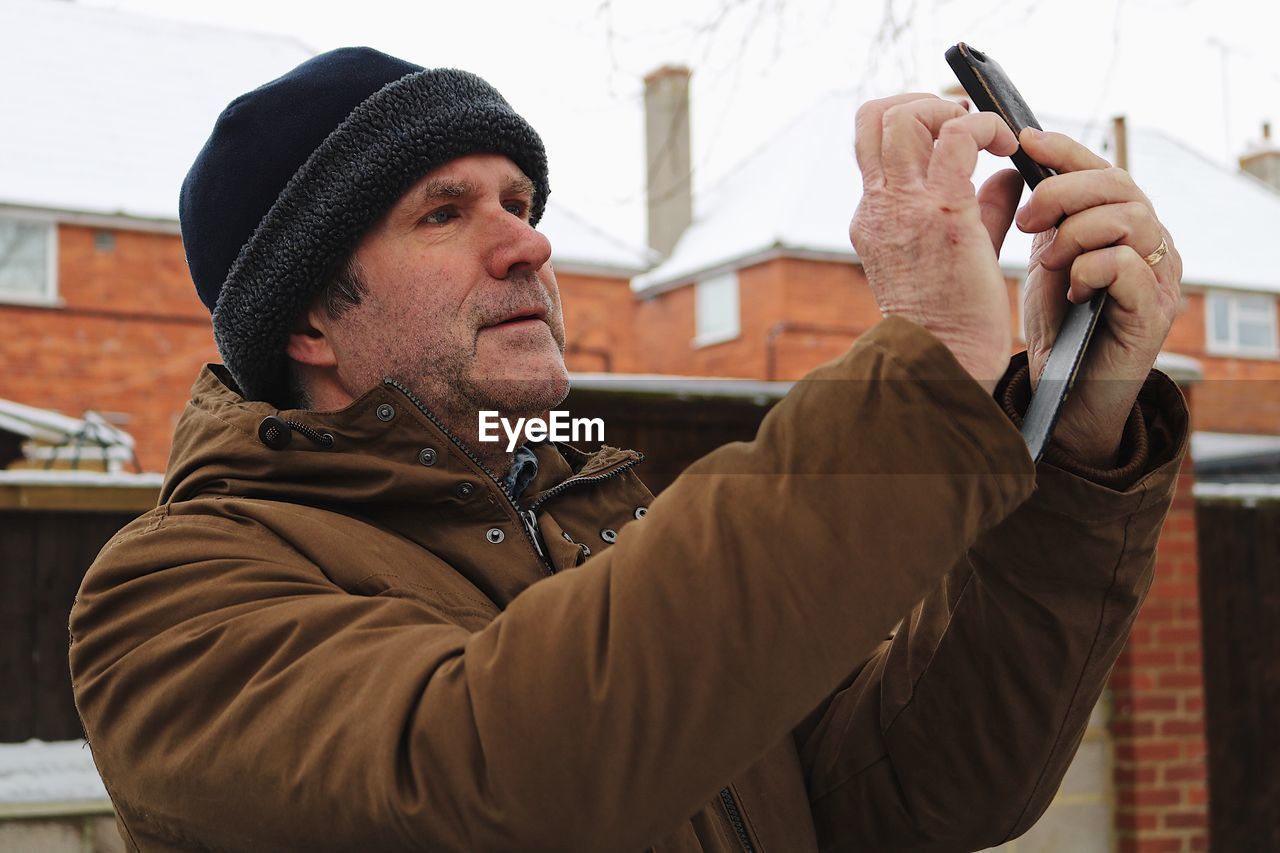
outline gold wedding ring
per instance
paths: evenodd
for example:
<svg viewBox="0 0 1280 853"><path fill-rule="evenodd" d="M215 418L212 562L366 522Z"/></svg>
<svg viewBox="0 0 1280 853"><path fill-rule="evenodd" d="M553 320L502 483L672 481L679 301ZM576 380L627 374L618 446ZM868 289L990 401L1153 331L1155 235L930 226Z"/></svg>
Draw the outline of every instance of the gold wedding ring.
<svg viewBox="0 0 1280 853"><path fill-rule="evenodd" d="M1147 265L1152 267L1165 257L1169 249L1166 241L1162 237L1159 247L1149 254L1143 257L1143 260Z"/></svg>

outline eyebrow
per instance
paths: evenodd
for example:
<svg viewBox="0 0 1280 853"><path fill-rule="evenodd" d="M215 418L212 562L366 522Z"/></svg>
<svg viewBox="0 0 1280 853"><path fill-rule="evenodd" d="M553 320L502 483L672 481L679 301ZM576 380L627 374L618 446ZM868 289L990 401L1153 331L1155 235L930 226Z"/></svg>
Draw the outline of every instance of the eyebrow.
<svg viewBox="0 0 1280 853"><path fill-rule="evenodd" d="M440 200L462 198L480 193L478 186L473 182L445 177L429 181L417 196L418 204L427 205ZM509 177L501 190L502 195L521 194L533 197L537 191L533 181L521 173Z"/></svg>
<svg viewBox="0 0 1280 853"><path fill-rule="evenodd" d="M504 187L504 192L512 194L523 194L532 197L536 196L536 187L532 180L523 174L518 174L510 177Z"/></svg>

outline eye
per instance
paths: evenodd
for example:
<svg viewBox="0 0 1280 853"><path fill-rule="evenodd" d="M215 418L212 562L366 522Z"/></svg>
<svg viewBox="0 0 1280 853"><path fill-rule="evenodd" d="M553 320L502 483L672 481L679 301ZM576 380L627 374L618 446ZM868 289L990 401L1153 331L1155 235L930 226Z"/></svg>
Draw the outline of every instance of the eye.
<svg viewBox="0 0 1280 853"><path fill-rule="evenodd" d="M528 218L530 211L530 206L528 202L523 200L513 200L504 203L504 207L513 214L524 219Z"/></svg>
<svg viewBox="0 0 1280 853"><path fill-rule="evenodd" d="M457 217L456 211L451 207L444 207L432 211L421 218L420 222L425 224L442 225Z"/></svg>

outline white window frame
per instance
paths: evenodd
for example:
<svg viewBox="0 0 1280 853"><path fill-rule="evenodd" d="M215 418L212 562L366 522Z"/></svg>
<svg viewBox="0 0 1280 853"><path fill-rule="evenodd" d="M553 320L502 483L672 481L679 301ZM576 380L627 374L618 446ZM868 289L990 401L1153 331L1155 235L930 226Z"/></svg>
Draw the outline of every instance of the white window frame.
<svg viewBox="0 0 1280 853"><path fill-rule="evenodd" d="M1217 290L1208 290L1204 304L1206 352L1210 354L1239 357L1274 358L1280 356L1280 330L1277 326L1276 295L1263 292L1248 292ZM1262 347L1242 345L1239 341L1239 331L1240 313L1245 299L1254 299L1265 302L1266 306L1261 315L1254 313L1254 317L1268 324L1271 332L1271 345ZM1228 340L1221 340L1216 337L1214 325L1215 304L1222 304L1227 312L1228 324Z"/></svg>
<svg viewBox="0 0 1280 853"><path fill-rule="evenodd" d="M737 271L733 270L729 272L699 280L694 285L694 304L695 336L692 343L694 347L704 347L740 338L741 330L740 299L740 284ZM722 312L731 315L733 322L716 327L708 327L707 314L707 305L713 300L727 298L727 304L723 306Z"/></svg>
<svg viewBox="0 0 1280 853"><path fill-rule="evenodd" d="M16 215L10 212L0 211L0 219L21 224L41 226L47 228L45 252L46 264L44 288L42 292L33 294L10 292L0 288L0 304L47 306L55 306L60 304L58 294L58 222L51 218Z"/></svg>

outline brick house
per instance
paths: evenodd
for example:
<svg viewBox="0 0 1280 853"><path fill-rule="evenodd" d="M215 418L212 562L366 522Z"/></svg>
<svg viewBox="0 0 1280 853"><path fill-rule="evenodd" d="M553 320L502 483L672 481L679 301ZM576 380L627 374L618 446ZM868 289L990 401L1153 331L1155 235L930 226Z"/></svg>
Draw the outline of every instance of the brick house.
<svg viewBox="0 0 1280 853"><path fill-rule="evenodd" d="M314 52L290 38L212 28L42 0L15 0L0 9L0 32L11 34L0 57L0 109L20 132L0 136L0 373L0 398L75 415L93 409L134 436L143 470L163 471L172 430L201 364L217 360L207 311L199 301L189 276L177 224L177 187L221 109L234 97L308 58ZM633 350L630 333L609 334L606 319L628 309L630 277L652 264L651 253L599 231L552 199L541 226L552 241L571 334L567 356L572 370L616 371Z"/></svg>

